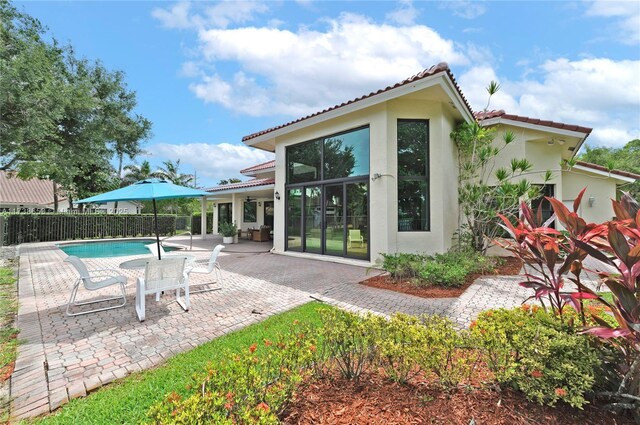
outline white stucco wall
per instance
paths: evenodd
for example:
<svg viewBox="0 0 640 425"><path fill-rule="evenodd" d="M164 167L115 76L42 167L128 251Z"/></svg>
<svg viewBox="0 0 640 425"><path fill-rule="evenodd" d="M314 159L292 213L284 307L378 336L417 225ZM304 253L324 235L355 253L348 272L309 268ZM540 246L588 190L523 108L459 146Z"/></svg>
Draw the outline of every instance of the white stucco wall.
<svg viewBox="0 0 640 425"><path fill-rule="evenodd" d="M611 178L573 169L562 172L563 188L563 195L562 199L569 208L571 204L583 188L587 188L583 196L578 213L588 222L600 223L612 219L613 215L611 200L616 198L616 180ZM593 198L593 205L589 206L589 198Z"/></svg>

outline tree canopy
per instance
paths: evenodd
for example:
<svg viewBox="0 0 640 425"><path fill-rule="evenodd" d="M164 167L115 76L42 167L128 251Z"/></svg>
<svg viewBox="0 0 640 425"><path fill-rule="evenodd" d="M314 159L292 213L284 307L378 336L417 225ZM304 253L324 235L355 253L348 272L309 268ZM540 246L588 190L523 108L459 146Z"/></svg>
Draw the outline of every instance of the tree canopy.
<svg viewBox="0 0 640 425"><path fill-rule="evenodd" d="M102 63L77 57L71 46L60 46L55 39L46 41L47 30L38 20L19 11L10 2L0 1L0 170L17 170L19 177L27 179L33 177L51 179L66 192L70 199L89 196L118 186L118 174L110 162L115 156L121 169L124 155L132 159L141 151L141 142L150 136L151 121L133 112L137 104L136 93L126 86L124 72L107 70Z"/></svg>
<svg viewBox="0 0 640 425"><path fill-rule="evenodd" d="M610 170L616 169L640 174L640 139L636 139L629 141L623 148L602 147L596 147L592 148L587 146L585 152L579 155L577 159L606 167ZM630 193L636 199L640 199L640 181L635 183L621 186L622 190Z"/></svg>

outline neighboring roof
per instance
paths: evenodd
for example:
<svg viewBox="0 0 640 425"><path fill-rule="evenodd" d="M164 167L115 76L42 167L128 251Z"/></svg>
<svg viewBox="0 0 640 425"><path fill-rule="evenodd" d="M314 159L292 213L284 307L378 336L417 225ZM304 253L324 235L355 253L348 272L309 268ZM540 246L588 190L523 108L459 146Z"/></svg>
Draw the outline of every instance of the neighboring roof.
<svg viewBox="0 0 640 425"><path fill-rule="evenodd" d="M537 119L518 115L508 114L503 110L493 110L491 111L486 111L476 112L474 115L478 121L482 121L494 118L499 118L507 120L522 122L530 124L543 126L565 130L579 132L588 135L592 132L591 128L545 120Z"/></svg>
<svg viewBox="0 0 640 425"><path fill-rule="evenodd" d="M234 183L210 188L206 189L207 192L217 192L229 190L255 187L271 185L275 184L275 178L265 178L261 179L255 179L243 182L238 183Z"/></svg>
<svg viewBox="0 0 640 425"><path fill-rule="evenodd" d="M273 160L261 164L255 165L251 167L246 168L240 171L241 174L253 174L257 172L275 167L275 160Z"/></svg>
<svg viewBox="0 0 640 425"><path fill-rule="evenodd" d="M612 174L637 180L640 180L640 174L638 174L621 170L610 170L606 167L582 161L576 161L576 165L592 169L603 172Z"/></svg>
<svg viewBox="0 0 640 425"><path fill-rule="evenodd" d="M286 127L291 125L343 107L375 96L438 74L442 73L446 73L449 77L462 100L470 113L473 114L473 111L469 103L463 94L452 73L449 68L447 63L442 62L413 76L393 85L345 102L341 104L330 107L319 112L314 113L287 123L258 132L242 137L243 142Z"/></svg>
<svg viewBox="0 0 640 425"><path fill-rule="evenodd" d="M12 175L12 173L4 171L0 171L0 203L4 204L27 205L36 205L47 206L54 203L53 192L53 182L49 180L34 179L24 180ZM60 195L59 201L66 199Z"/></svg>

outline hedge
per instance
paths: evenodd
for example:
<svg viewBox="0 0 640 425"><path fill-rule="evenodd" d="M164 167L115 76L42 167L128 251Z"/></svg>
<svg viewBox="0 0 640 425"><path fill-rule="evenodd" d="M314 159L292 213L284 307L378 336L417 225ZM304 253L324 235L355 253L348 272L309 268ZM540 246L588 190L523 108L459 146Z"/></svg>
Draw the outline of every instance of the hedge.
<svg viewBox="0 0 640 425"><path fill-rule="evenodd" d="M100 238L130 237L155 235L153 215L122 215L88 214L48 213L40 214L11 213L3 215L5 226L4 232L3 245L11 245L23 243ZM175 234L176 224L176 215L158 215L158 229L160 235L170 235Z"/></svg>

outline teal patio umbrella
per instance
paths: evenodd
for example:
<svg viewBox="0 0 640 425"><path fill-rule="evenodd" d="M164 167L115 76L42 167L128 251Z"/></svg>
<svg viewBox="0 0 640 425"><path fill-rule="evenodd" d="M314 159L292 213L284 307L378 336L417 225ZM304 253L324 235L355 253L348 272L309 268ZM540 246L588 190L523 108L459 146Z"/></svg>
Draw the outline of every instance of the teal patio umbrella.
<svg viewBox="0 0 640 425"><path fill-rule="evenodd" d="M165 180L154 178L139 181L128 186L80 200L74 202L83 204L94 203L102 203L119 201L150 200L153 202L154 224L158 249L158 257L160 260L160 241L158 227L156 200L179 198L189 198L202 197L210 194L204 191L174 184Z"/></svg>

